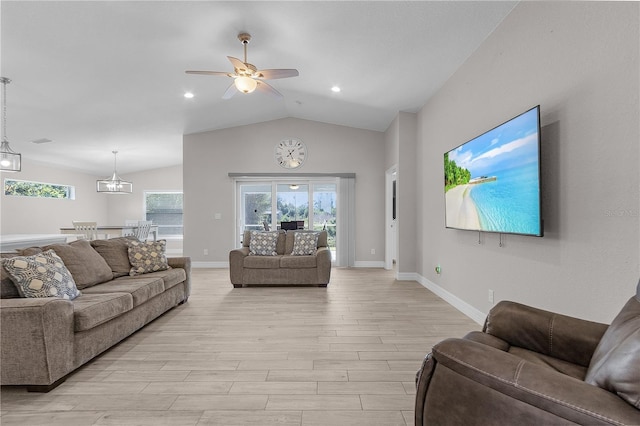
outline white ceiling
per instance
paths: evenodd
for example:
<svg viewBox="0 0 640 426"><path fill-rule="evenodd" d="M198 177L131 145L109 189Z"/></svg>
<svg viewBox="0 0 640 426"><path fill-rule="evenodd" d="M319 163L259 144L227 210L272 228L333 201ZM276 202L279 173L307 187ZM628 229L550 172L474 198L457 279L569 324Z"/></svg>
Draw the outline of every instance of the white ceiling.
<svg viewBox="0 0 640 426"><path fill-rule="evenodd" d="M287 117L294 117L384 132L399 111L417 112L510 12L516 2L400 1L379 2L317 1L292 2L146 1L53 1L1 1L1 75L14 80L7 87L7 135L13 149L23 154L23 162L34 160L107 177L113 170L113 150L118 150L118 172L122 174L182 163L182 135ZM220 99L232 80L227 77L187 75L184 70L233 71L225 56L244 57L236 34L246 31L254 37L248 47L248 61L260 68L297 68L299 77L269 81L285 97L280 101L262 93L238 94L228 101ZM338 84L343 91L335 95L329 88ZM183 98L185 90L195 93L194 99ZM44 144L31 143L44 138L53 142Z"/></svg>

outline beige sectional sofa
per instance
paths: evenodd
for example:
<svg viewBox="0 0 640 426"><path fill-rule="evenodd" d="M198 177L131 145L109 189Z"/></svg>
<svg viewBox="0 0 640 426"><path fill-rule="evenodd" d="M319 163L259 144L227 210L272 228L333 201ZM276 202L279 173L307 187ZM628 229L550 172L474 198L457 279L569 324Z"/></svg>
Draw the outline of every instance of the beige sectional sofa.
<svg viewBox="0 0 640 426"><path fill-rule="evenodd" d="M230 273L231 282L236 287L241 287L245 285L314 285L326 287L330 280L331 268L331 253L327 245L327 231L319 232L316 254L312 255L292 255L295 233L300 232L309 232L300 230L279 231L276 248L276 255L270 256L250 255L250 231L245 231L243 238L243 247L231 251L229 255Z"/></svg>
<svg viewBox="0 0 640 426"><path fill-rule="evenodd" d="M81 241L29 249L21 253L3 254L3 258L37 253L51 248L64 262L82 295L70 301L57 297L35 298L22 297L3 266L2 271L0 310L1 334L0 385L26 385L30 391L48 391L62 382L68 374L167 311L186 301L190 293L190 257L166 258L169 269L131 276L126 237L111 240Z"/></svg>

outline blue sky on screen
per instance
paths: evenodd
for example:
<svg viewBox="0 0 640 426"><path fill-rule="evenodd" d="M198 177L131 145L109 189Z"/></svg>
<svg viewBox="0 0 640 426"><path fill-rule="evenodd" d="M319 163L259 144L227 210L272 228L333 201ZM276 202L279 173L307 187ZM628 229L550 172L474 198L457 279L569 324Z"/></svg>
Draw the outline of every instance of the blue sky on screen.
<svg viewBox="0 0 640 426"><path fill-rule="evenodd" d="M495 172L537 161L538 155L538 114L535 108L456 148L449 153L449 159L455 161L458 166L470 170L471 177L488 176Z"/></svg>

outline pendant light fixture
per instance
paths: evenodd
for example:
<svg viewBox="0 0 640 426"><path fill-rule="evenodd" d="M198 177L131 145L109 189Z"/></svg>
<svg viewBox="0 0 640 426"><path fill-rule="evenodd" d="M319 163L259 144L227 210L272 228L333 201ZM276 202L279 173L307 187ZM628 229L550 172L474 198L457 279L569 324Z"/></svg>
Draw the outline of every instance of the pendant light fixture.
<svg viewBox="0 0 640 426"><path fill-rule="evenodd" d="M0 145L0 171L13 172L17 172L21 171L21 154L15 152L10 148L6 130L6 85L12 81L8 78L4 77L0 77L0 81L3 85L3 95L2 128L2 141Z"/></svg>
<svg viewBox="0 0 640 426"><path fill-rule="evenodd" d="M118 151L112 151L114 155L114 170L113 175L109 178L102 180L97 180L97 192L103 193L116 194L128 194L132 193L132 182L125 181L120 178L117 174L116 162L117 156Z"/></svg>

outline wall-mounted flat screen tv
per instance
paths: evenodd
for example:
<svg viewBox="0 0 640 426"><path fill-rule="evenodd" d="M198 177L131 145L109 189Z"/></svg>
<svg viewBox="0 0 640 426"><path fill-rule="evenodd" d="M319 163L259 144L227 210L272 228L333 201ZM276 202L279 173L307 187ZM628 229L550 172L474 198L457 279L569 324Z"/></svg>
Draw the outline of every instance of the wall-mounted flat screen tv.
<svg viewBox="0 0 640 426"><path fill-rule="evenodd" d="M445 214L445 223L447 228L488 232L542 236L540 165L540 107L537 106L517 116L444 154Z"/></svg>

